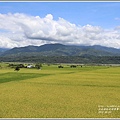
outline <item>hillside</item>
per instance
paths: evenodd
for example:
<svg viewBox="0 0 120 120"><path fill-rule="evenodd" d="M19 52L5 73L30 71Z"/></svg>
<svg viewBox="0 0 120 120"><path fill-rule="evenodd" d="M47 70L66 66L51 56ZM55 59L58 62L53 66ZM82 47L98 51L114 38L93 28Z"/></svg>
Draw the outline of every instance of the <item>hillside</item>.
<svg viewBox="0 0 120 120"><path fill-rule="evenodd" d="M90 55L95 56L120 56L120 49L118 49L106 47L96 45L94 46L74 46L58 44L44 44L46 45L38 46L30 46L14 48L1 53L2 56L19 55L24 56L29 55L27 56L32 56L32 55L36 56L40 55L41 56L92 56Z"/></svg>
<svg viewBox="0 0 120 120"><path fill-rule="evenodd" d="M10 49L5 48L0 48L0 55L4 53L6 51Z"/></svg>
<svg viewBox="0 0 120 120"><path fill-rule="evenodd" d="M0 57L0 62L29 62L46 63L74 63L91 64L120 64L120 49L111 48L100 46L94 45L96 46L73 46L58 44L44 44L46 45L38 46L30 46L15 48L6 51L2 51Z"/></svg>

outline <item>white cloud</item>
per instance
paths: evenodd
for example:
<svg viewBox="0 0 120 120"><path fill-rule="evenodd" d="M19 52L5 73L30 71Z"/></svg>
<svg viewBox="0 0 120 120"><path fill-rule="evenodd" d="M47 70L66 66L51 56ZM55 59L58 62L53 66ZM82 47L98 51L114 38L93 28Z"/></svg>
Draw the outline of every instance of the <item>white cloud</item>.
<svg viewBox="0 0 120 120"><path fill-rule="evenodd" d="M118 17L116 17L115 20L120 20L120 18Z"/></svg>
<svg viewBox="0 0 120 120"><path fill-rule="evenodd" d="M0 47L5 47L9 48L25 46L30 45L39 45L37 46L47 43L60 43L65 44L84 45L101 45L105 46L110 47L120 48L120 28L118 25L117 27L110 30L108 30L104 29L99 26L94 26L87 24L89 25L82 26L78 26L69 22L62 18L57 19L59 20L54 20L52 15L50 14L46 15L46 17L42 18L39 16L31 16L23 14L18 13L14 14L9 13L7 14L0 14Z"/></svg>

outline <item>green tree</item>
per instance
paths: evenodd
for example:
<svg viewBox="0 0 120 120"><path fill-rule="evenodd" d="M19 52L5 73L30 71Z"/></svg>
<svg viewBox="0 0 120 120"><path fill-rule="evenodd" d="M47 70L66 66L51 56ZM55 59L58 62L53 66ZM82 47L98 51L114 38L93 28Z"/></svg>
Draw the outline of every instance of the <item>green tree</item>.
<svg viewBox="0 0 120 120"><path fill-rule="evenodd" d="M35 68L40 69L41 69L42 65L43 64L39 64L39 63L35 65Z"/></svg>
<svg viewBox="0 0 120 120"><path fill-rule="evenodd" d="M14 71L19 71L21 69L17 66L16 66Z"/></svg>

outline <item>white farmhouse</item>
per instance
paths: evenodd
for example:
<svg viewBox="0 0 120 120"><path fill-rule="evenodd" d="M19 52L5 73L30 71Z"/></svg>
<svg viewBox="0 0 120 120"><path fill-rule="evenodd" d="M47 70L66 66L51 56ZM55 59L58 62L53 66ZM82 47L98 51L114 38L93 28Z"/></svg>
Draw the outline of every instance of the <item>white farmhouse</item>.
<svg viewBox="0 0 120 120"><path fill-rule="evenodd" d="M27 68L33 68L35 66L32 65L28 65Z"/></svg>

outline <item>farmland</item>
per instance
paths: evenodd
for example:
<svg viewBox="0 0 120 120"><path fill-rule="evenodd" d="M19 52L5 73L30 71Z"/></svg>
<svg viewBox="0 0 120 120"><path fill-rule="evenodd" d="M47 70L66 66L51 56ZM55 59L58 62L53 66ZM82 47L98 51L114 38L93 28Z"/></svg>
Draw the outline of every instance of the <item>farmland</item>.
<svg viewBox="0 0 120 120"><path fill-rule="evenodd" d="M49 65L45 64L43 65L41 70L33 68L21 68L20 71L16 71L12 68L8 67L8 63L0 63L0 93L1 91L0 98L0 118L120 118L120 67L110 66L94 66L88 65L78 66L75 68L70 68L70 65L62 64L64 68L58 68L58 65L52 65L54 64Z"/></svg>

